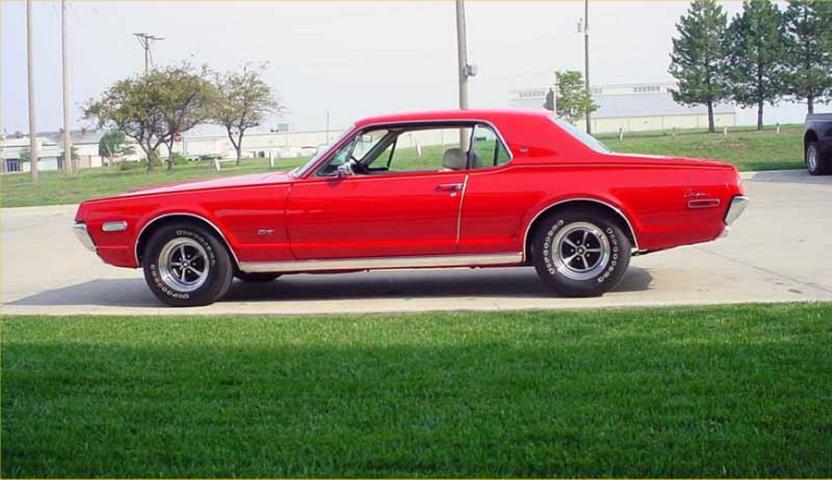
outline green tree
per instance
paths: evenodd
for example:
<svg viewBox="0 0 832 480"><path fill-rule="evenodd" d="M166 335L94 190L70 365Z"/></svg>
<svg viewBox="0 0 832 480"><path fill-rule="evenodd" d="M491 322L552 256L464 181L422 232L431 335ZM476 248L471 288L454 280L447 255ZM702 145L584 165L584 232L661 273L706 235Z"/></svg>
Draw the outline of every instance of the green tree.
<svg viewBox="0 0 832 480"><path fill-rule="evenodd" d="M21 164L27 162L31 161L31 153L29 149L30 148L24 148L20 150L20 159L19 159Z"/></svg>
<svg viewBox="0 0 832 480"><path fill-rule="evenodd" d="M829 15L829 1L807 0L791 0L784 14L783 26L784 38L786 71L786 92L798 99L805 99L807 103L807 110L810 114L814 112L814 104L819 101L823 102L832 90L832 32L832 15Z"/></svg>
<svg viewBox="0 0 832 480"><path fill-rule="evenodd" d="M586 90L582 75L579 71L568 71L556 71L557 87L556 112L558 116L574 124L586 116L587 112L591 113L597 110L598 106L592 100L590 93ZM547 94L544 107L549 110L553 110L554 105L552 105L555 93L550 90Z"/></svg>
<svg viewBox="0 0 832 480"><path fill-rule="evenodd" d="M156 167L158 157L157 152L159 147L165 140L166 127L162 110L163 105L159 82L153 80L150 75L119 80L108 89L96 100L90 100L84 109L85 118L95 119L99 126L117 130L136 141L146 156L148 172Z"/></svg>
<svg viewBox="0 0 832 480"><path fill-rule="evenodd" d="M160 98L164 129L162 137L168 149L167 169L171 170L174 164L174 153L173 148L177 135L181 134L208 120L211 114L211 108L215 100L215 88L207 78L209 72L205 66L199 71L193 69L188 63L182 65L154 71L151 75L151 80L160 83Z"/></svg>
<svg viewBox="0 0 832 480"><path fill-rule="evenodd" d="M147 157L147 170L153 170L158 162L158 148L163 144L168 145L170 153L176 134L183 133L208 117L208 107L212 102L213 88L205 78L207 70L196 72L186 63L181 66L156 69L145 75L118 81L101 95L100 99L90 101L85 109L85 117L97 120L98 126L118 130L136 141ZM168 155L168 169L173 167L172 155Z"/></svg>
<svg viewBox="0 0 832 480"><path fill-rule="evenodd" d="M732 97L739 104L745 107L757 106L757 130L763 129L763 112L765 103L774 104L785 94L785 74L783 37L781 28L782 22L782 15L777 6L769 0L745 0L741 13L734 17L728 29L727 41L729 56L728 74L731 84Z"/></svg>
<svg viewBox="0 0 832 480"><path fill-rule="evenodd" d="M98 150L98 154L103 158L107 158L110 164L113 160L113 159L134 153L134 148L128 144L124 133L117 130L109 130L103 135L99 141Z"/></svg>
<svg viewBox="0 0 832 480"><path fill-rule="evenodd" d="M721 6L714 0L693 0L686 14L682 16L676 26L680 38L674 38L669 71L677 81L678 87L671 92L674 100L679 103L687 105L707 105L709 132L715 132L714 117L714 105L727 96L727 87L724 75L726 64L723 44L727 28L727 17Z"/></svg>
<svg viewBox="0 0 832 480"><path fill-rule="evenodd" d="M278 110L279 106L270 86L262 78L263 65L257 69L244 68L241 72L231 72L216 75L215 84L217 94L213 106L211 118L216 123L224 127L236 153L236 163L239 164L242 153L242 142L247 129L258 126L264 122L268 115Z"/></svg>

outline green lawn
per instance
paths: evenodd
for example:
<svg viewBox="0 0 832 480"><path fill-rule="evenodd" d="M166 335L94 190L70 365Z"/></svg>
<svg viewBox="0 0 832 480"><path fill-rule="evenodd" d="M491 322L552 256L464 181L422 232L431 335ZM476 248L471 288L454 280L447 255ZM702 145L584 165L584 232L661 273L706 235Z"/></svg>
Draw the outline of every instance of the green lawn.
<svg viewBox="0 0 832 480"><path fill-rule="evenodd" d="M651 132L628 134L622 142L616 136L604 135L598 136L612 151L709 158L730 162L742 170L762 170L803 168L802 151L802 127L786 126L778 136L772 128L759 132L745 128L736 128L726 137L721 134L708 134L701 131ZM121 193L138 187L169 182L218 176L268 171L268 161L264 159L246 159L239 168L230 164L221 172L216 172L209 162L177 166L171 173L162 168L150 174L140 169L122 171L116 168L84 169L75 177L67 178L58 172L43 172L37 185L32 184L27 174L20 174L0 176L0 205L7 207L76 203L88 198ZM397 149L397 157L413 166L437 166L444 150L437 147L425 147L423 157L416 159L414 147ZM307 158L277 160L276 169L287 170L305 163Z"/></svg>
<svg viewBox="0 0 832 480"><path fill-rule="evenodd" d="M784 304L660 309L421 314L312 317L5 317L2 322L2 477L394 477L832 477L832 304Z"/></svg>
<svg viewBox="0 0 832 480"><path fill-rule="evenodd" d="M782 128L779 136L771 126L761 132L745 128L735 128L725 137L722 133L710 134L699 131L679 131L675 135L670 132L647 132L639 134L625 134L624 141L619 141L617 136L603 135L598 137L611 149L618 152L682 156L714 159L732 163L741 171L753 171L804 168L803 158L802 127L789 125Z"/></svg>
<svg viewBox="0 0 832 480"><path fill-rule="evenodd" d="M177 165L171 172L161 166L149 173L140 167L125 171L115 167L110 167L83 169L75 176L68 178L58 171L41 172L38 184L33 185L28 174L0 175L0 206L10 207L77 203L88 198L117 194L141 187L173 182L222 176L237 175L269 171L268 159L244 159L239 167L232 162L224 162L219 172L214 169L212 162L192 162L185 165ZM308 161L308 157L276 160L274 171L289 170Z"/></svg>

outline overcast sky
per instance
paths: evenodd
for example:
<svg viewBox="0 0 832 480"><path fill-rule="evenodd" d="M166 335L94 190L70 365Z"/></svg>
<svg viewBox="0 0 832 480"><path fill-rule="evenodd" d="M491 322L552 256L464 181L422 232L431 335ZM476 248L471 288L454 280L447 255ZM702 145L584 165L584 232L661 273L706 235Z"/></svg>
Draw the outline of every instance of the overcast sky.
<svg viewBox="0 0 832 480"><path fill-rule="evenodd" d="M285 119L297 129L323 129L329 108L332 128L343 127L361 116L416 109L453 108L457 106L455 13L453 1L393 2L184 1L178 2L146 1L117 2L69 1L72 116L75 127L88 124L81 119L81 105L120 78L138 74L143 68L143 53L132 32L149 32L166 38L153 46L153 59L158 66L188 60L217 70L238 69L248 62L268 62L265 79L278 93L289 113ZM550 84L554 69L583 69L583 36L577 32L577 24L583 13L583 1L540 2L466 2L469 58L480 70L470 84L471 107L506 107L510 90ZM590 8L592 84L631 83L672 80L667 71L675 23L689 5L683 1L594 1ZM34 1L36 104L39 131L57 130L61 125L60 1ZM0 5L0 35L2 42L2 126L6 132L27 131L25 1L1 0ZM738 1L723 4L730 15L742 8Z"/></svg>

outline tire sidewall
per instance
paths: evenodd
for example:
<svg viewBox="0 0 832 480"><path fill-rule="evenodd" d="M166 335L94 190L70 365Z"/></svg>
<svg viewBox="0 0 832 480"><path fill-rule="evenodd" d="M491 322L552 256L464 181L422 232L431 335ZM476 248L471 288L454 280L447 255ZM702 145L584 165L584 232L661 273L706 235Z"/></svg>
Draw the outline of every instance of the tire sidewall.
<svg viewBox="0 0 832 480"><path fill-rule="evenodd" d="M566 211L552 215L546 219L536 233L532 247L533 262L538 273L545 284L559 293L568 296L598 296L612 289L621 281L629 265L631 243L620 227L606 215L583 210L571 212ZM595 276L586 280L578 280L567 277L558 271L553 260L554 239L559 231L567 226L577 222L586 222L594 225L602 231L610 245L610 256L604 268Z"/></svg>
<svg viewBox="0 0 832 480"><path fill-rule="evenodd" d="M230 258L224 246L210 233L200 226L189 224L185 225L168 225L162 227L154 233L148 243L143 260L143 268L146 281L152 292L163 302L172 306L193 306L210 304L224 294L227 290L233 273ZM162 280L159 269L159 255L164 245L177 238L187 238L197 242L205 249L209 270L208 277L203 285L191 292L180 292L168 285Z"/></svg>
<svg viewBox="0 0 832 480"><path fill-rule="evenodd" d="M821 175L825 173L827 169L827 166L825 160L822 156L817 142L811 142L807 145L804 162L808 171L811 175ZM815 166L813 169L809 163L809 154L813 149L815 156Z"/></svg>

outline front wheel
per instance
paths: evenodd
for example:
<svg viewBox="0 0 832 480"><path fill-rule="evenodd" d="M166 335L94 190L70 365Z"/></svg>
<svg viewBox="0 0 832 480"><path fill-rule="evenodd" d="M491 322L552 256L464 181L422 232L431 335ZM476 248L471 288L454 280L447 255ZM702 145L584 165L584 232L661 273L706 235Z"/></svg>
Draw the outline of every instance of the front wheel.
<svg viewBox="0 0 832 480"><path fill-rule="evenodd" d="M832 159L824 158L821 154L818 143L813 141L807 145L805 156L805 161L807 169L811 175L822 175L829 172L831 169L829 164L832 163Z"/></svg>
<svg viewBox="0 0 832 480"><path fill-rule="evenodd" d="M605 213L591 209L575 209L558 212L547 217L536 231L532 240L531 251L533 263L543 283L560 295L573 297L599 296L613 288L623 277L629 265L631 243L617 222Z"/></svg>
<svg viewBox="0 0 832 480"><path fill-rule="evenodd" d="M171 306L196 306L210 304L223 296L228 290L233 278L233 265L229 253L214 233L197 224L188 223L183 225L166 225L159 228L149 240L142 263L146 282L158 299Z"/></svg>

